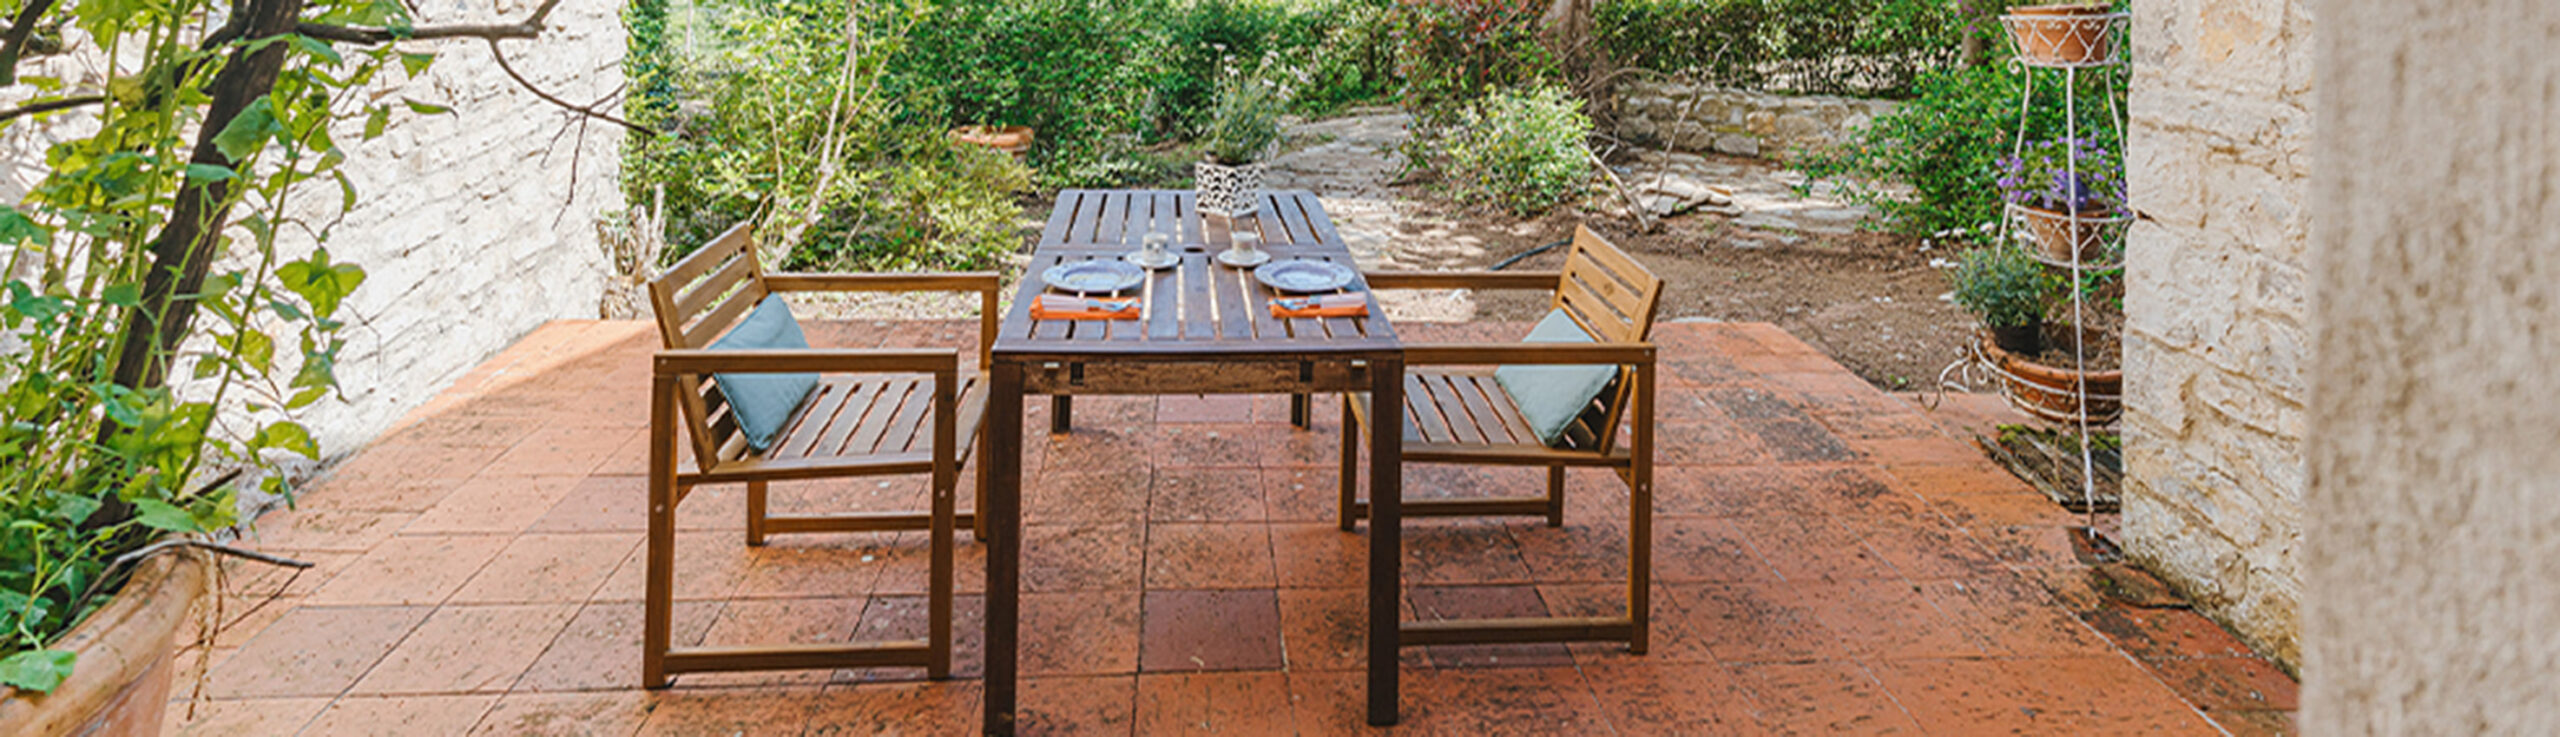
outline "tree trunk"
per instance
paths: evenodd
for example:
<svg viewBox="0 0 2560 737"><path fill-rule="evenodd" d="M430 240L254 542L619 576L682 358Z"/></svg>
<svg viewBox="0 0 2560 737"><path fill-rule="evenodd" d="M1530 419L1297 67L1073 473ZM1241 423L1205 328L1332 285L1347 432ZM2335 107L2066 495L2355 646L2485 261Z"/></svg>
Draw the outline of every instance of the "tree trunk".
<svg viewBox="0 0 2560 737"><path fill-rule="evenodd" d="M169 221L151 243L152 266L146 274L138 306L129 310L113 381L128 388L148 388L163 385L173 357L187 333L197 306L194 300L175 297L199 292L214 260L229 213L228 202L234 180L204 181L190 181L178 191ZM224 155L214 141L243 110L273 89L288 48L282 43L236 49L209 85L210 103L189 162L238 169L239 163ZM303 0L249 0L247 39L269 38L293 32ZM119 431L110 424L101 435Z"/></svg>

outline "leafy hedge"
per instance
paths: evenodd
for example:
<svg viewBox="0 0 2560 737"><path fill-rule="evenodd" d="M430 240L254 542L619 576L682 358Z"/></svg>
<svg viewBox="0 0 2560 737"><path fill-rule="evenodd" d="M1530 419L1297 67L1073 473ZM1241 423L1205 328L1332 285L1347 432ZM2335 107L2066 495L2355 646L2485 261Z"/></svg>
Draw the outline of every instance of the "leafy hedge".
<svg viewBox="0 0 2560 737"><path fill-rule="evenodd" d="M1825 94L1909 95L1921 74L1954 63L1966 31L1950 0L1604 0L1595 9L1595 35L1616 64L1668 72L1689 72L1714 82L1749 88Z"/></svg>

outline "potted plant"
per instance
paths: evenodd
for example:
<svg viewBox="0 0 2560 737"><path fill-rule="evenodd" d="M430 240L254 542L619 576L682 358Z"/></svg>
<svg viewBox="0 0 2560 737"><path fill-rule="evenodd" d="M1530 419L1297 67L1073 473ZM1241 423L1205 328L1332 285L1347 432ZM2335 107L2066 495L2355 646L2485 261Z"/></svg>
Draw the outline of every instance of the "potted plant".
<svg viewBox="0 0 2560 737"><path fill-rule="evenodd" d="M1265 162L1279 136L1279 124L1285 101L1277 85L1267 80L1238 75L1221 87L1199 141L1204 145L1202 159L1195 164L1195 184L1200 212L1233 217L1252 213L1262 179Z"/></svg>
<svg viewBox="0 0 2560 737"><path fill-rule="evenodd" d="M2101 355L2112 353L2112 349L2094 348L2082 354L2087 358L2103 360L2109 367L2085 369L2074 366L2074 352L2068 342L2075 326L2066 323L2042 326L2064 336L2043 341L2063 360L2054 360L2039 354L2007 351L1987 336L1982 342L1983 357L1998 371L2004 393L2015 407L2038 417L2057 422L2076 422L2085 406L2090 423L2112 422L2121 410L2122 371ZM2084 346L2113 345L2110 336L2094 328L2079 328L2076 338Z"/></svg>
<svg viewBox="0 0 2560 737"><path fill-rule="evenodd" d="M2111 58L2114 50L2110 31L2114 17L2107 3L2034 5L2011 8L2001 20L2014 40L2021 59L2031 64L2051 66L2071 66L2101 63Z"/></svg>
<svg viewBox="0 0 2560 737"><path fill-rule="evenodd" d="M2111 151L2091 138L2038 141L2023 146L2021 154L2000 160L1999 187L2049 264L2097 264L2109 239L2106 233L2123 220L2116 209L2123 203L2122 161Z"/></svg>
<svg viewBox="0 0 2560 737"><path fill-rule="evenodd" d="M2044 318L2055 281L2039 263L2019 250L1999 243L1963 254L1954 275L1954 301L1979 318L1995 344L2006 351L2031 355L2042 351Z"/></svg>
<svg viewBox="0 0 2560 737"><path fill-rule="evenodd" d="M970 125L952 129L950 133L954 140L963 143L985 147L1009 154L1019 161L1025 158L1030 147L1035 142L1035 130L1028 126L1014 125L1010 126Z"/></svg>

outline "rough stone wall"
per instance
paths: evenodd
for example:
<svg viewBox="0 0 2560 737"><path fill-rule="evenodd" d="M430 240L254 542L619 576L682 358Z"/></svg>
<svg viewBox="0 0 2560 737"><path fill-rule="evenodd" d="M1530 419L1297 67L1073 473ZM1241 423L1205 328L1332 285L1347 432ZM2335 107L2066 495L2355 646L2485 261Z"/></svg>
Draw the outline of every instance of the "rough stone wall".
<svg viewBox="0 0 2560 737"><path fill-rule="evenodd" d="M2560 735L2560 553L2560 298L2560 124L2560 5L2546 0L2323 0L2314 200L2312 371L2309 513L2303 725L2305 734Z"/></svg>
<svg viewBox="0 0 2560 737"><path fill-rule="evenodd" d="M1668 140L1679 150L1781 158L1795 150L1831 147L1849 142L1852 134L1896 105L1891 101L1821 96L1787 96L1706 85L1691 85L1652 79L1640 79L1623 83L1617 91L1620 108L1615 134L1623 139L1652 146Z"/></svg>
<svg viewBox="0 0 2560 737"><path fill-rule="evenodd" d="M417 79L379 85L371 99L394 103L393 123L380 139L361 141L362 116L336 134L349 159L342 167L359 194L358 206L345 212L327 244L334 259L361 264L369 278L341 309L351 323L338 368L347 402L322 401L301 416L328 455L351 452L486 358L549 319L595 317L609 271L593 227L602 214L623 208L617 183L622 130L600 122L562 132L565 115L506 78L483 41L418 45L438 53L434 65ZM619 88L625 40L616 3L563 3L550 18L550 29L541 40L507 42L510 64L542 89L583 104ZM15 200L44 175L41 152L52 140L95 130L88 120L70 114L12 128L0 141L9 162L0 194ZM496 5L422 7L420 24L519 20L537 5L531 0L499 0ZM318 224L337 218L337 188L326 180L306 184L298 214ZM74 81L95 73L95 59L55 58L47 71ZM298 259L314 246L299 229L284 229L282 249ZM445 105L452 113L420 117L397 104L402 99ZM396 66L381 76L399 78Z"/></svg>
<svg viewBox="0 0 2560 737"><path fill-rule="evenodd" d="M2127 283L2124 545L2132 555L2189 593L2207 613L2289 668L2299 662L2306 377L2306 280L2312 96L2312 18L2303 0L2147 0L2134 4L2127 176L2132 201L2147 217L2129 232Z"/></svg>

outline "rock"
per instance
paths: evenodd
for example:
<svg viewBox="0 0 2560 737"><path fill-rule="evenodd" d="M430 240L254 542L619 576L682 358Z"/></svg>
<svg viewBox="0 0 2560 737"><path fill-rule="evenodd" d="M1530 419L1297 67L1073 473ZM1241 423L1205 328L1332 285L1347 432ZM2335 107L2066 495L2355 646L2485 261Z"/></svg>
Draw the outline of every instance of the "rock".
<svg viewBox="0 0 2560 737"><path fill-rule="evenodd" d="M1761 149L1761 140L1751 136L1739 134L1726 134L1715 137L1710 148L1717 153L1741 156L1759 156Z"/></svg>

